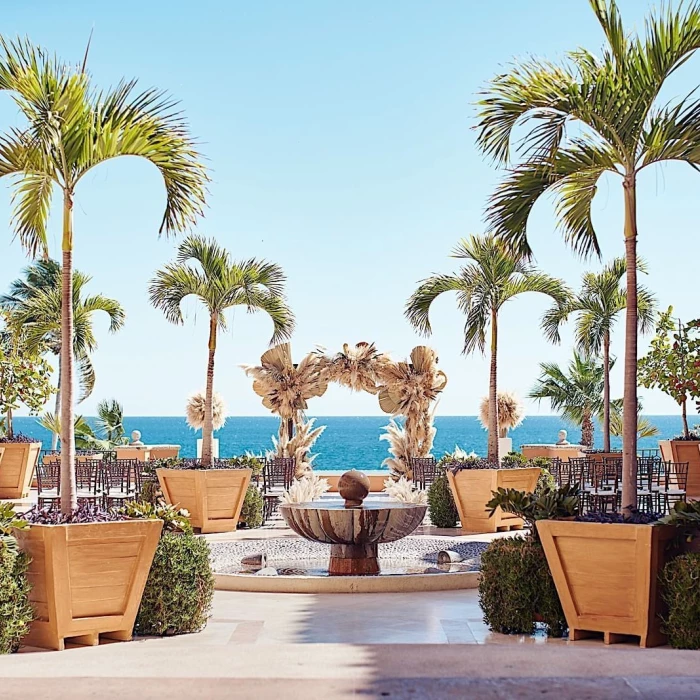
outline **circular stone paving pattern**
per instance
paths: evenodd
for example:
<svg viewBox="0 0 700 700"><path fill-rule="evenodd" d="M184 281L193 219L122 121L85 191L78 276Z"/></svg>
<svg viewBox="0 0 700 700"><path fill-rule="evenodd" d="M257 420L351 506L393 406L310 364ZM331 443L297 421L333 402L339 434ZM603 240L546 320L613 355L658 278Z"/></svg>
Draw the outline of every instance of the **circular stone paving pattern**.
<svg viewBox="0 0 700 700"><path fill-rule="evenodd" d="M480 556L488 542L461 542L446 538L414 537L409 536L398 541L379 545L379 560L382 573L378 576L328 576L329 545L312 542L299 538L276 538L227 542L210 542L212 567L216 575L217 588L231 590L286 592L389 592L474 588L477 584ZM270 576L258 575L255 569L242 566L241 559L265 553L268 567L274 570ZM462 560L450 565L437 565L437 554L443 550L456 552Z"/></svg>

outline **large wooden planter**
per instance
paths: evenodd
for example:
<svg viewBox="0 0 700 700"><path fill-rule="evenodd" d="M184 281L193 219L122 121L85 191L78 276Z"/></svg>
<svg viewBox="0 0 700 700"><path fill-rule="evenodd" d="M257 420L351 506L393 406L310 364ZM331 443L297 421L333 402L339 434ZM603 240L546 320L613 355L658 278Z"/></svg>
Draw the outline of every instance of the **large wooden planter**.
<svg viewBox="0 0 700 700"><path fill-rule="evenodd" d="M602 632L606 644L618 642L625 636L639 636L641 648L666 644L666 639L660 630L663 605L659 591L658 576L667 559L670 542L677 534L675 527L625 524L613 524L544 520L536 524L569 627L569 638L574 641Z"/></svg>
<svg viewBox="0 0 700 700"><path fill-rule="evenodd" d="M16 532L20 547L32 557L28 575L31 586L30 599L37 617L23 641L25 645L62 650L66 640L79 644L97 645L100 637L125 641L131 639L134 623L163 525L161 520L134 520L117 522L61 525L32 525L29 529Z"/></svg>
<svg viewBox="0 0 700 700"><path fill-rule="evenodd" d="M35 468L41 448L41 442L37 443L0 443L0 499L19 499L28 497Z"/></svg>
<svg viewBox="0 0 700 700"><path fill-rule="evenodd" d="M687 499L692 500L696 500L700 499L700 441L672 440L660 440L659 445L664 460L672 462L688 462Z"/></svg>
<svg viewBox="0 0 700 700"><path fill-rule="evenodd" d="M500 487L530 492L535 490L542 469L536 468L517 468L513 469L464 469L455 473L447 472L448 479L459 515L463 532L494 532L511 529L522 529L524 525L523 520L511 514L502 512L500 508L490 518L485 504L491 500L493 491Z"/></svg>
<svg viewBox="0 0 700 700"><path fill-rule="evenodd" d="M157 469L156 472L164 495L167 502L189 511L189 516L192 526L200 529L202 533L228 532L236 529L247 489L252 476L252 469Z"/></svg>

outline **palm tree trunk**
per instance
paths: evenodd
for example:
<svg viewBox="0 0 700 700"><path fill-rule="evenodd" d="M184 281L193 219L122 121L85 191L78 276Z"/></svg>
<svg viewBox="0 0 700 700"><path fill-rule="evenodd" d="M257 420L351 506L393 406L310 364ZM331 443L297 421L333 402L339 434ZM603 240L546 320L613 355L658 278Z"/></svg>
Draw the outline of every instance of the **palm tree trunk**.
<svg viewBox="0 0 700 700"><path fill-rule="evenodd" d="M488 448L487 459L494 462L498 461L498 415L497 390L497 312L492 309L491 316L491 348L490 371L489 394Z"/></svg>
<svg viewBox="0 0 700 700"><path fill-rule="evenodd" d="M57 418L60 414L61 404L61 353L59 353L59 364L57 384L57 389L55 401L55 409L54 414ZM52 435L52 451L56 451L58 446L59 434L54 432Z"/></svg>
<svg viewBox="0 0 700 700"><path fill-rule="evenodd" d="M73 246L72 215L73 202L71 193L66 192L64 196L62 255L61 343L60 370L62 386L60 399L61 411L61 469L60 480L62 513L69 514L77 507L77 497L75 473L75 447L73 397L74 387L73 364L73 305L72 250Z"/></svg>
<svg viewBox="0 0 700 700"><path fill-rule="evenodd" d="M214 378L215 356L217 336L218 315L215 313L210 316L210 328L208 348L208 359L205 396L205 410L203 430L202 453L202 463L206 466L211 466L212 462L213 432L213 392Z"/></svg>
<svg viewBox="0 0 700 700"><path fill-rule="evenodd" d="M638 315L637 300L638 295L637 282L637 263L636 176L632 173L626 175L624 181L625 218L626 285L627 296L626 311L624 373L623 420L623 442L622 509L629 511L637 507L637 491L636 487L637 473L637 350Z"/></svg>
<svg viewBox="0 0 700 700"><path fill-rule="evenodd" d="M581 430L581 444L592 449L594 442L594 424L590 412L586 411L583 416Z"/></svg>
<svg viewBox="0 0 700 700"><path fill-rule="evenodd" d="M603 448L605 452L610 452L610 367L610 333L606 331L603 343L603 361L604 381L603 400L604 404L603 429L603 439L604 443Z"/></svg>

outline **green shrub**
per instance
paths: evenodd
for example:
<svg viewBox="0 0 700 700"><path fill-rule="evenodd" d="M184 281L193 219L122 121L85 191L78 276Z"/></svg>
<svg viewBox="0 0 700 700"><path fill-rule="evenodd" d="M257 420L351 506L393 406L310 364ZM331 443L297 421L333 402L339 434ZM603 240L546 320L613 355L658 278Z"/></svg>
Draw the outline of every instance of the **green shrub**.
<svg viewBox="0 0 700 700"><path fill-rule="evenodd" d="M33 619L33 611L29 601L30 586L26 576L29 560L27 556L16 548L16 543L13 538L0 536L0 654L12 653L18 650L22 637L28 632L30 623Z"/></svg>
<svg viewBox="0 0 700 700"><path fill-rule="evenodd" d="M214 581L209 558L209 546L204 538L194 536L191 532L180 534L165 531L159 542L147 581L134 629L135 634L165 636L199 631L205 627L211 608L214 586Z"/></svg>
<svg viewBox="0 0 700 700"><path fill-rule="evenodd" d="M239 520L243 522L250 528L255 528L260 527L263 523L263 514L264 502L263 497L259 490L255 485L251 484L248 488L241 511Z"/></svg>
<svg viewBox="0 0 700 700"><path fill-rule="evenodd" d="M494 631L507 634L533 634L536 617L544 623L549 636L562 637L568 627L542 546L532 540L518 537L497 539L491 542L481 557L481 575L479 587L479 599L486 624Z"/></svg>
<svg viewBox="0 0 700 700"><path fill-rule="evenodd" d="M431 522L434 526L442 528L453 528L457 526L458 520L458 513L446 474L443 472L438 474L428 489L427 495L429 507L429 514Z"/></svg>
<svg viewBox="0 0 700 700"><path fill-rule="evenodd" d="M663 631L668 635L670 646L682 649L700 649L700 554L694 553L689 553L673 559L665 565L661 575L662 595L668 606L668 614L664 621Z"/></svg>

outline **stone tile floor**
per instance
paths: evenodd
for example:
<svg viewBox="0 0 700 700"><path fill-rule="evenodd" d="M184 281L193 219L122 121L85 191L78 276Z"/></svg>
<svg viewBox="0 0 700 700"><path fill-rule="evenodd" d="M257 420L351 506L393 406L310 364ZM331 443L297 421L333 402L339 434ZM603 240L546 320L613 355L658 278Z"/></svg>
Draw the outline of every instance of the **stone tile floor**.
<svg viewBox="0 0 700 700"><path fill-rule="evenodd" d="M128 643L106 643L96 647L74 647L62 652L25 651L17 655L0 658L0 698L31 694L52 699L119 697L257 698L462 698L631 698L683 700L700 697L700 653L661 649L641 650L629 643L606 648L600 640L586 640L574 643L542 637L507 636L489 633L482 621L476 590L432 593L307 595L216 592L212 620L200 634L161 639L141 639Z"/></svg>

